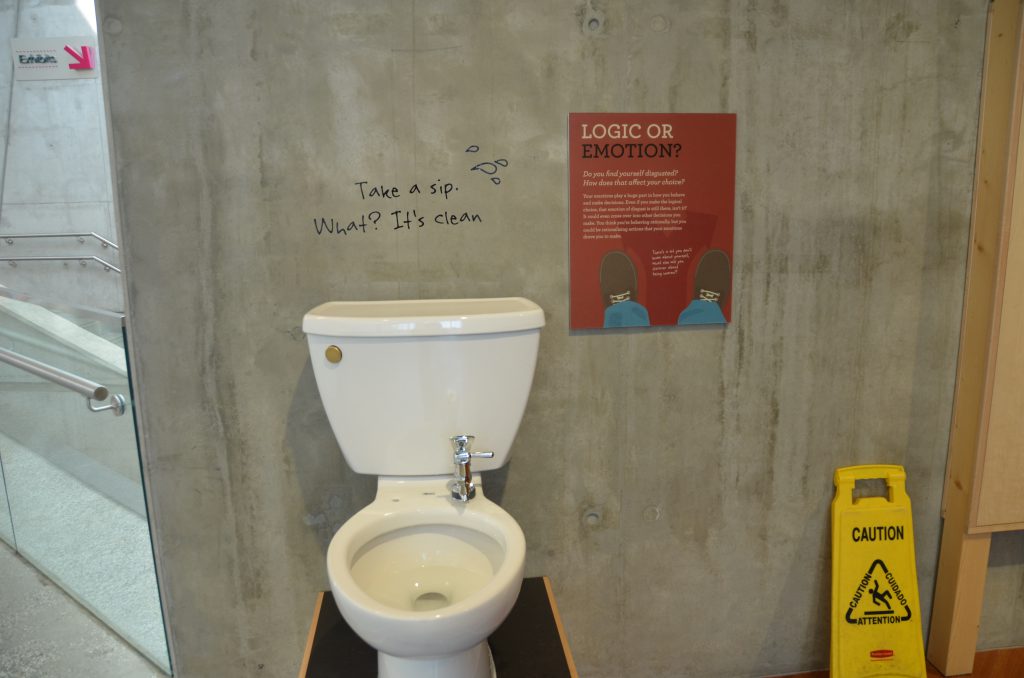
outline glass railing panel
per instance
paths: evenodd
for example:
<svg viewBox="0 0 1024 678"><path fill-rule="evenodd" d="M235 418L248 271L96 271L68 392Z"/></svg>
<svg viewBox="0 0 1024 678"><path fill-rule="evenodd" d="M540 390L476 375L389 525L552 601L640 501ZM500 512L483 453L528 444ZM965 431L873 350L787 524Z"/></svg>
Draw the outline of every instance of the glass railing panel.
<svg viewBox="0 0 1024 678"><path fill-rule="evenodd" d="M0 450L0 539L15 549L16 545L10 513L4 478L2 461L3 455L2 450Z"/></svg>
<svg viewBox="0 0 1024 678"><path fill-rule="evenodd" d="M0 294L0 347L104 386L125 398L128 408L123 416L89 411L87 399L78 393L0 361L0 451L10 523L18 551L135 647L167 671L169 664L140 468L120 316L81 309L51 307Z"/></svg>

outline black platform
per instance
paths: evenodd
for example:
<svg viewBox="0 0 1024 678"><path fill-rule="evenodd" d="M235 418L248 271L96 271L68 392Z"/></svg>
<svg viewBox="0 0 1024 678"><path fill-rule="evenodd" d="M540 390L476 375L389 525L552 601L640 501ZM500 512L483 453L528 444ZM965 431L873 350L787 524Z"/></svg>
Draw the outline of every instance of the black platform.
<svg viewBox="0 0 1024 678"><path fill-rule="evenodd" d="M498 678L578 678L563 631L547 577L525 578L517 602L504 622L488 639ZM330 592L322 592L319 596L299 678L377 678L377 653L351 630L341 616Z"/></svg>

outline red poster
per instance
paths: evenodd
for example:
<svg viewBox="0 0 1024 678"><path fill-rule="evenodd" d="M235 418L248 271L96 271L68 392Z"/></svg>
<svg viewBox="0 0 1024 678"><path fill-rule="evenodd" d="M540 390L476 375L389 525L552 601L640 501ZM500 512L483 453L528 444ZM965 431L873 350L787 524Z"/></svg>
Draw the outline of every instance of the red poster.
<svg viewBox="0 0 1024 678"><path fill-rule="evenodd" d="M569 157L571 328L576 329L670 325L727 324L731 317L731 294L736 142L736 118L734 114L626 114L574 113L569 116Z"/></svg>

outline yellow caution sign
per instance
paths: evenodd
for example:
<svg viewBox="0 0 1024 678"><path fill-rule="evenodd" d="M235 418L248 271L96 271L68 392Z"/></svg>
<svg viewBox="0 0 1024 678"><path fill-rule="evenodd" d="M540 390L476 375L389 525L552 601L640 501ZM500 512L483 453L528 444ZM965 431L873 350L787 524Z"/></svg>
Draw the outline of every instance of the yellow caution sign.
<svg viewBox="0 0 1024 678"><path fill-rule="evenodd" d="M890 677L927 678L921 624L910 500L905 490L906 473L901 465L871 465L836 469L834 480L836 491L832 506L832 557L831 678L873 678ZM852 497L856 480L885 479L889 497Z"/></svg>

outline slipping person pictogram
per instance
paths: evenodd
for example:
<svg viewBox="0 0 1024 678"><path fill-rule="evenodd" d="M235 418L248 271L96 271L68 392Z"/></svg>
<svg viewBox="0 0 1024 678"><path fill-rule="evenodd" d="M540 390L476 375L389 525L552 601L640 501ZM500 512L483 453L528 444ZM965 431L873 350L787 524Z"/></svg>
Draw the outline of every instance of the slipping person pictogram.
<svg viewBox="0 0 1024 678"><path fill-rule="evenodd" d="M874 604L878 606L884 605L890 611L893 609L887 600L892 597L892 592L888 590L880 591L880 583L878 579L874 579L874 587L870 592Z"/></svg>

